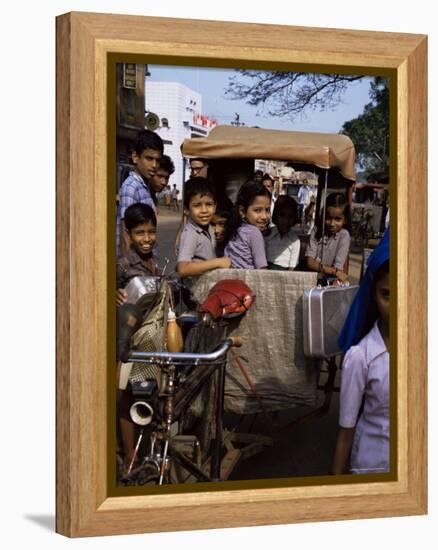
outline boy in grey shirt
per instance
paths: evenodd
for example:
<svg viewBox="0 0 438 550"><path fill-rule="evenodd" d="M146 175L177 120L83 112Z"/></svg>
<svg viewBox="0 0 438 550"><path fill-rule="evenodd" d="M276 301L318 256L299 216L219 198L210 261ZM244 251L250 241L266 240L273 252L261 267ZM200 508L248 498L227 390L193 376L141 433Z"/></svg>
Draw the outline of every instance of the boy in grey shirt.
<svg viewBox="0 0 438 550"><path fill-rule="evenodd" d="M181 234L177 262L177 271L183 277L188 277L200 275L208 271L219 268L229 268L231 263L228 257L217 258L215 252L215 238L213 228L209 225L216 211L216 204L214 188L205 178L194 177L189 179L185 186L184 199L184 207L189 219Z"/></svg>

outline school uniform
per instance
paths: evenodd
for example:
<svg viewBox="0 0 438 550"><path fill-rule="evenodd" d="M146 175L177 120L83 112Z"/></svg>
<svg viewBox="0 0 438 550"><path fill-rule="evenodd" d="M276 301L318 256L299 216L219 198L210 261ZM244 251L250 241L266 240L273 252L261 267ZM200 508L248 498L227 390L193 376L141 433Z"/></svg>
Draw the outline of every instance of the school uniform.
<svg viewBox="0 0 438 550"><path fill-rule="evenodd" d="M345 356L342 368L339 423L341 427L348 428L356 427L350 460L351 472L356 473L379 473L389 471L389 441L390 437L389 406L390 385L389 380L389 353L384 342L376 321L371 331L356 345L350 348ZM363 402L363 411L359 414Z"/></svg>
<svg viewBox="0 0 438 550"><path fill-rule="evenodd" d="M343 270L345 262L348 257L350 245L350 234L346 229L342 229L337 233L329 236L324 243L324 237L318 240L316 237L316 228L313 228L310 238L310 241L305 254L306 257L311 257L328 266L332 266L339 270Z"/></svg>
<svg viewBox="0 0 438 550"><path fill-rule="evenodd" d="M120 256L121 230L121 222L124 218L125 212L128 207L135 203L143 203L151 206L155 213L157 213L157 209L153 197L153 193L147 184L139 173L135 171L131 171L128 176L123 182L119 192L119 204L117 212L116 229L116 239L117 255Z"/></svg>
<svg viewBox="0 0 438 550"><path fill-rule="evenodd" d="M232 268L241 269L259 269L267 267L267 263L264 240L262 233L257 227L246 222L244 222L237 230L236 234L227 244L224 251L224 255L230 258Z"/></svg>
<svg viewBox="0 0 438 550"><path fill-rule="evenodd" d="M264 237L266 248L266 255L268 264L281 267L285 269L294 269L298 263L300 251L300 241L294 230L291 228L284 236L280 235L278 228L274 226Z"/></svg>
<svg viewBox="0 0 438 550"><path fill-rule="evenodd" d="M118 259L116 266L116 280L117 288L124 288L133 277L140 276L152 276L157 274L157 266L154 260L152 258L148 267L142 259L132 246L131 247L128 254Z"/></svg>
<svg viewBox="0 0 438 550"><path fill-rule="evenodd" d="M213 226L202 227L189 218L182 231L179 246L177 262L182 262L203 261L216 258L215 249L216 243Z"/></svg>

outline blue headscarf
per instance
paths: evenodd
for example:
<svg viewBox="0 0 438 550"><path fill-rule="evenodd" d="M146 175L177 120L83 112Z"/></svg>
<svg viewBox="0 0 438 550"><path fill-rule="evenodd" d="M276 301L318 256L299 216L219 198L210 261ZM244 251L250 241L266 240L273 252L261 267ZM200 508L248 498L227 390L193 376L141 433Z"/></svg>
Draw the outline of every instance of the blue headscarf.
<svg viewBox="0 0 438 550"><path fill-rule="evenodd" d="M374 278L378 270L385 262L389 260L389 227L380 242L369 257L366 270L357 293L353 302L341 333L338 339L338 346L345 352L352 346L357 344L363 336L367 319L367 313L373 298L373 286Z"/></svg>

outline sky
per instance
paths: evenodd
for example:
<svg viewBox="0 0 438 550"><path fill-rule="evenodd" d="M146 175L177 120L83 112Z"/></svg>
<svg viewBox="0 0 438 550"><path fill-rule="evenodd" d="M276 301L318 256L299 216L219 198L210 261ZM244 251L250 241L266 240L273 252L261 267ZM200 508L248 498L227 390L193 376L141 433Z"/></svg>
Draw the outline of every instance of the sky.
<svg viewBox="0 0 438 550"><path fill-rule="evenodd" d="M285 118L273 117L262 112L257 114L260 108L248 105L242 100L231 100L225 97L225 90L231 76L236 74L235 70L225 69L148 65L151 80L158 81L178 82L184 84L202 95L203 109L203 114L215 119L221 124L230 124L235 118L235 113L240 114L240 121L244 122L246 126L256 126L273 129L286 130L338 133L344 122L356 117L361 114L365 105L370 102L369 94L370 76L352 83L343 97L342 103L333 110L323 111L310 111L303 117L297 118L293 122Z"/></svg>

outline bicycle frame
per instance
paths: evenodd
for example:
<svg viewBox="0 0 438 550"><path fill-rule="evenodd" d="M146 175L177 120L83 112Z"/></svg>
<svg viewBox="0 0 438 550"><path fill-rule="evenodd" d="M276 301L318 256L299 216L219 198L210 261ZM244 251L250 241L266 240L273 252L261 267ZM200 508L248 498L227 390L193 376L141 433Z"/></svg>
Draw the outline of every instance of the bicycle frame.
<svg viewBox="0 0 438 550"><path fill-rule="evenodd" d="M176 460L188 471L200 481L219 481L222 441L222 432L226 355L232 345L236 345L234 339L227 339L213 352L205 354L161 352L144 352L132 351L128 360L142 363L158 365L161 369L164 378L164 382L159 395L163 410L162 419L151 435L151 449L149 455L144 458L143 464L152 463L156 466L159 476L158 484L163 484L165 477L169 478L171 460ZM171 425L178 420L206 383L216 372L218 373L216 398L214 446L211 455L210 477L196 464L175 448L174 441L178 436L171 435ZM195 367L180 386L180 371L188 367ZM154 453L158 441L161 448L160 453ZM143 433L142 429L136 448L138 449Z"/></svg>

